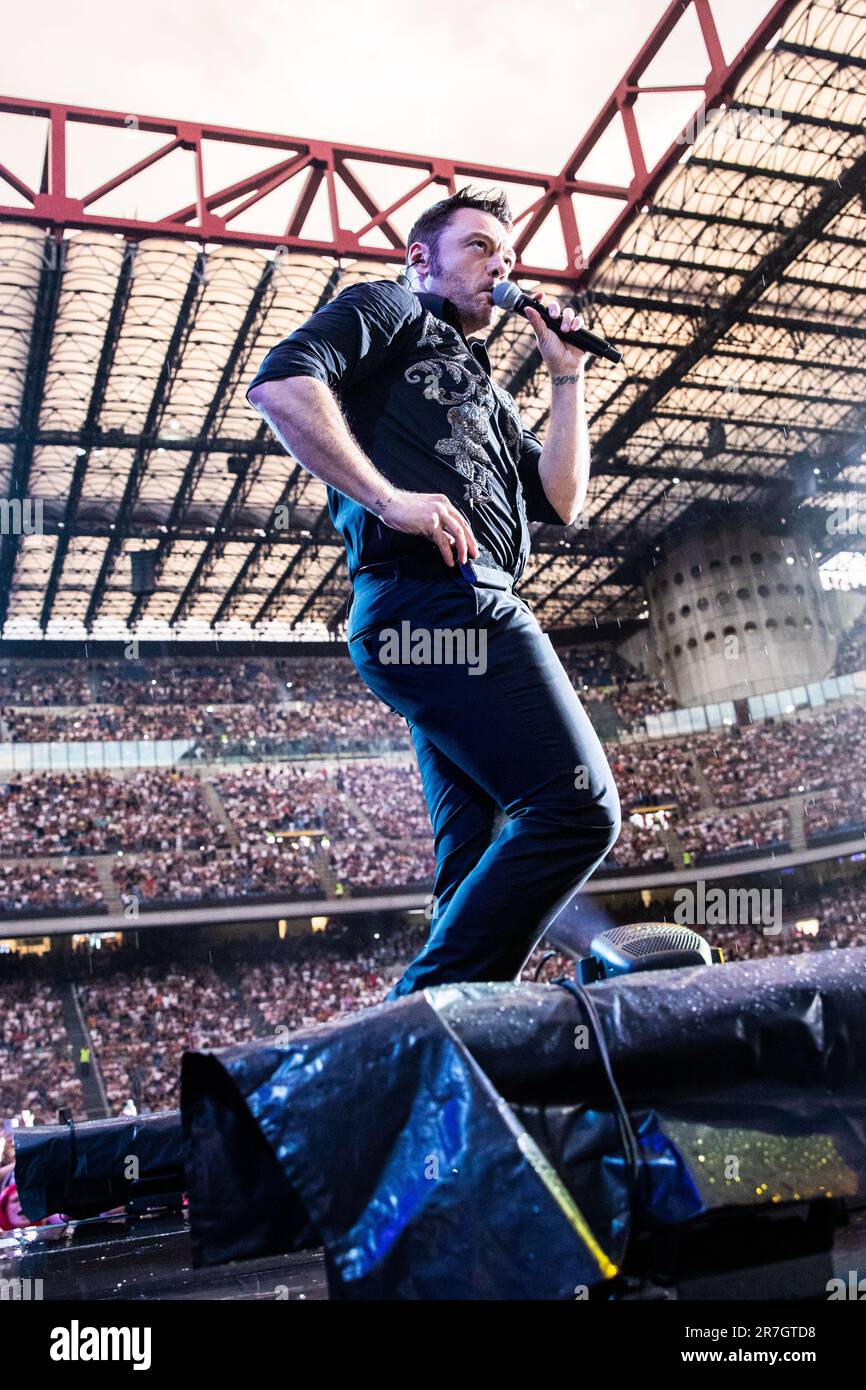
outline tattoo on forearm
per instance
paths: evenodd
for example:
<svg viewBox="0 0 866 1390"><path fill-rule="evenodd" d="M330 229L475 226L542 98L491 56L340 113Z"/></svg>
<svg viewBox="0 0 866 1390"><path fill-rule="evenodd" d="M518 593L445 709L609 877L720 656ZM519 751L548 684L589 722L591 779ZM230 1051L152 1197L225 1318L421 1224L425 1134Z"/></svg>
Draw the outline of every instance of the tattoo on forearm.
<svg viewBox="0 0 866 1390"><path fill-rule="evenodd" d="M554 386L574 383L578 383L580 379L580 373L571 374L555 375L552 378L552 383Z"/></svg>

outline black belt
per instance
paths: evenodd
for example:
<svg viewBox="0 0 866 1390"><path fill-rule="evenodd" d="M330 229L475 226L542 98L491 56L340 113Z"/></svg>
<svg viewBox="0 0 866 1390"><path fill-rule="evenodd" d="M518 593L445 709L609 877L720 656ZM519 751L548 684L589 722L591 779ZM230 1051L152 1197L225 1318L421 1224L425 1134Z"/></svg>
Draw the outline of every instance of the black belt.
<svg viewBox="0 0 866 1390"><path fill-rule="evenodd" d="M511 573L498 566L487 563L481 564L474 560L468 562L472 572L465 572L456 564L450 568L438 552L428 558L414 555L403 555L365 565L359 568L352 577L352 581L361 575L369 573L387 577L412 577L430 579L460 579L466 582L497 588L512 589L516 580Z"/></svg>

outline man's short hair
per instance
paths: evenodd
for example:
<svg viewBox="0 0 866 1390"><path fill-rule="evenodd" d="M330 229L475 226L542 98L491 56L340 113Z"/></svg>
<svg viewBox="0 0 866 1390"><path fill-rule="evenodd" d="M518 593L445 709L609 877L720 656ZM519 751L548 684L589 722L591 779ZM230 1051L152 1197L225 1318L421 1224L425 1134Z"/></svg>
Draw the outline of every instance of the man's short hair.
<svg viewBox="0 0 866 1390"><path fill-rule="evenodd" d="M407 250L414 242L421 242L427 245L434 259L438 258L438 244L442 231L454 213L463 208L476 209L492 215L509 228L512 224L512 213L505 193L494 189L483 190L464 187L448 198L434 204L423 212L411 228L406 242Z"/></svg>

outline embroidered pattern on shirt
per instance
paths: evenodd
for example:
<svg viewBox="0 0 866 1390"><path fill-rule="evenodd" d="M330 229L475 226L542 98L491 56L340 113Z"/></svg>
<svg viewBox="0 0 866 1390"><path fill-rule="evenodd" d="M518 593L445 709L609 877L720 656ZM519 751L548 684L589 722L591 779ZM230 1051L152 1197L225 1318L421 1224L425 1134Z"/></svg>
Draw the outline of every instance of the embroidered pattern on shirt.
<svg viewBox="0 0 866 1390"><path fill-rule="evenodd" d="M459 336L455 329L436 319L434 315L425 309L421 323L421 334L417 346L422 347L430 347L434 349L442 347L447 343L453 346L462 346Z"/></svg>
<svg viewBox="0 0 866 1390"><path fill-rule="evenodd" d="M488 456L484 446L487 436L489 416L479 404L468 401L447 411L447 416L451 429L451 437L437 441L435 447L438 453L453 459L456 469L469 480L463 495L471 505L490 498L493 473L487 462Z"/></svg>
<svg viewBox="0 0 866 1390"><path fill-rule="evenodd" d="M468 481L463 494L471 506L490 498L493 475L486 446L489 436L489 422L497 404L489 380L474 357L463 350L458 358L439 357L417 362L405 370L404 377L408 384L422 387L425 398L447 408L447 418L451 431L450 436L435 442L436 453L452 460L455 467ZM447 335L437 334L438 342L443 345L450 340ZM448 330L462 350L462 344L455 330ZM424 346L430 343L425 322Z"/></svg>

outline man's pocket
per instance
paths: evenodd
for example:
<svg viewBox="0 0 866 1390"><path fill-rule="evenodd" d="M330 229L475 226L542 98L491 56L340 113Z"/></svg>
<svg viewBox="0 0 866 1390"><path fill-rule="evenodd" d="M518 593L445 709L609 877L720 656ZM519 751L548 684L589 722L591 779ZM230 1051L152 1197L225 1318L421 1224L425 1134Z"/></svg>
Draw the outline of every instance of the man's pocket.
<svg viewBox="0 0 866 1390"><path fill-rule="evenodd" d="M409 576L383 577L368 574L358 576L355 581L353 599L347 621L347 641L351 644L355 639L388 629L399 629L402 623L408 622L412 628L428 629L435 627L471 624L478 615L479 605L474 586L460 577L448 577L442 580Z"/></svg>

